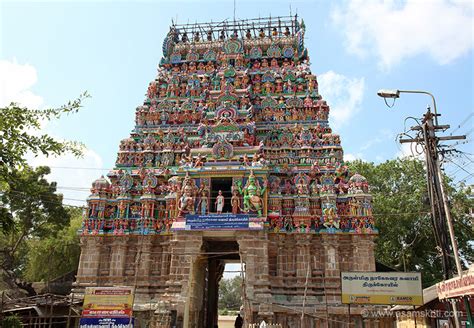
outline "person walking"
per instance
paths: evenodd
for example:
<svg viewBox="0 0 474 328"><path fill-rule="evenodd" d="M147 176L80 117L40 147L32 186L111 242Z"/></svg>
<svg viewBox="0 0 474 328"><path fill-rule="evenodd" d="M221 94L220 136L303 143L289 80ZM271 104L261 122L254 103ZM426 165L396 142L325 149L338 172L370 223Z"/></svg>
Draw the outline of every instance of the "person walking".
<svg viewBox="0 0 474 328"><path fill-rule="evenodd" d="M236 328L242 328L243 326L243 318L239 315L241 314L238 314L235 321L234 326Z"/></svg>

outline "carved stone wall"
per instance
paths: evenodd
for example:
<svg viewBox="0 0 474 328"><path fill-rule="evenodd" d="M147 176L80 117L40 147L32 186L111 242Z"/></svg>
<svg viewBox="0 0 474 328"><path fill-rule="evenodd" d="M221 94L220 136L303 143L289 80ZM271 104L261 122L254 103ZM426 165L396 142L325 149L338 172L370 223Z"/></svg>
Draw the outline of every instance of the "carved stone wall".
<svg viewBox="0 0 474 328"><path fill-rule="evenodd" d="M239 253L245 266L245 285L244 316L248 322L266 321L280 323L285 327L299 327L301 314L303 302L305 306L307 327L324 327L327 315L335 320L347 320L347 306L341 304L340 271L375 271L373 235L276 234L259 231L238 231L232 234L239 247ZM205 321L206 301L211 297L206 295L210 282L206 280L206 270L217 270L211 268L203 250L203 232L180 232L172 235L126 236L115 238L88 236L81 239L82 249L81 260L74 292L80 296L86 286L136 285L135 307L139 311L142 306L150 303L164 305L168 314L175 310L177 323L188 321L191 327L202 327ZM357 318L360 314L361 307L351 306L351 313ZM103 259L110 258L109 267ZM217 294L214 286L211 292Z"/></svg>

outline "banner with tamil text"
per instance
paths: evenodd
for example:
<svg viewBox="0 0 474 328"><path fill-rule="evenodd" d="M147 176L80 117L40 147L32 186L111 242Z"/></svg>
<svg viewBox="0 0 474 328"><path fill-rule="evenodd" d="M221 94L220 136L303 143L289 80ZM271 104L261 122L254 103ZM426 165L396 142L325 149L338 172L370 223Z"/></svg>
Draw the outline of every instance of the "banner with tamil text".
<svg viewBox="0 0 474 328"><path fill-rule="evenodd" d="M82 315L79 326L81 328L129 328L133 327L133 311L134 291L133 287L123 286L125 287L90 287L86 288L84 298Z"/></svg>
<svg viewBox="0 0 474 328"><path fill-rule="evenodd" d="M452 298L466 296L474 296L474 271L468 271L470 272L464 273L462 277L457 277L447 280L441 282L436 285L438 297L440 299Z"/></svg>
<svg viewBox="0 0 474 328"><path fill-rule="evenodd" d="M133 322L134 322L133 318L80 318L79 328L129 328L133 327Z"/></svg>
<svg viewBox="0 0 474 328"><path fill-rule="evenodd" d="M423 305L423 292L421 282L421 273L411 272L341 272L342 303L347 304L384 304L397 305Z"/></svg>

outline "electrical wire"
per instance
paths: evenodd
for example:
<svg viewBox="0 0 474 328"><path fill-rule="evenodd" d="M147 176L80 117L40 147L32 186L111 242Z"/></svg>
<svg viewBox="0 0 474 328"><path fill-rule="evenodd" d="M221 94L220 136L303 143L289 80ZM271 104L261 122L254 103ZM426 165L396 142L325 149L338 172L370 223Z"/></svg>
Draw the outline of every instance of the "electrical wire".
<svg viewBox="0 0 474 328"><path fill-rule="evenodd" d="M468 175L474 174L474 173L468 171L463 167L458 164L452 160L448 158L444 158L447 160L458 167L459 167L459 169L464 171L468 174L470 174Z"/></svg>
<svg viewBox="0 0 474 328"><path fill-rule="evenodd" d="M23 197L23 199L32 199L32 198L40 196L41 197L47 196L49 195L40 194L30 196L25 192L16 191L12 190L10 190L6 193L13 193L25 195ZM84 202L86 200L82 199L66 198L62 197L61 199L63 200L78 201ZM53 194L55 195L50 195L49 194L50 198L53 199L59 196L58 194ZM50 202L48 203L52 203L54 202Z"/></svg>
<svg viewBox="0 0 474 328"><path fill-rule="evenodd" d="M469 157L468 155L473 156L474 156L473 154L465 153L467 152L460 151L461 155L463 155L466 159L472 163L474 163L474 160Z"/></svg>
<svg viewBox="0 0 474 328"><path fill-rule="evenodd" d="M454 132L455 132L460 129L463 125L469 121L469 119L473 117L474 115L474 113L472 112L459 124L458 125L450 134L450 136L452 136Z"/></svg>
<svg viewBox="0 0 474 328"><path fill-rule="evenodd" d="M55 166L43 165L39 165L35 167L43 166L47 166L51 168L58 169L65 169L84 170L92 170L107 171L111 171L115 169L111 168L103 168L85 167L78 167L60 166Z"/></svg>
<svg viewBox="0 0 474 328"><path fill-rule="evenodd" d="M454 171L448 174L450 176L454 179L457 174L458 173L463 169L468 168L474 164L474 163L470 163L468 164L463 168L459 167L455 167L458 168Z"/></svg>
<svg viewBox="0 0 474 328"><path fill-rule="evenodd" d="M471 179L472 176L473 178L474 174L474 173L472 173L470 174L462 179L461 178L460 182L464 182L464 183Z"/></svg>
<svg viewBox="0 0 474 328"><path fill-rule="evenodd" d="M395 104L396 100L396 98L393 98L393 101L391 105L388 104L387 99L385 96L384 99L383 97L385 103L388 108L393 108Z"/></svg>

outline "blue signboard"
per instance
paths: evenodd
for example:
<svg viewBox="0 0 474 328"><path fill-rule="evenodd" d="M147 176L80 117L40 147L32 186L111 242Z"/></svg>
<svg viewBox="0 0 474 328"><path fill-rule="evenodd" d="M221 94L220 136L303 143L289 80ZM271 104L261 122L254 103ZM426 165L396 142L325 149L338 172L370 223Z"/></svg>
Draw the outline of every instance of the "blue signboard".
<svg viewBox="0 0 474 328"><path fill-rule="evenodd" d="M249 214L211 214L209 215L186 215L185 230L244 230L249 229Z"/></svg>
<svg viewBox="0 0 474 328"><path fill-rule="evenodd" d="M80 318L79 328L133 328L133 318L123 317L121 318Z"/></svg>

